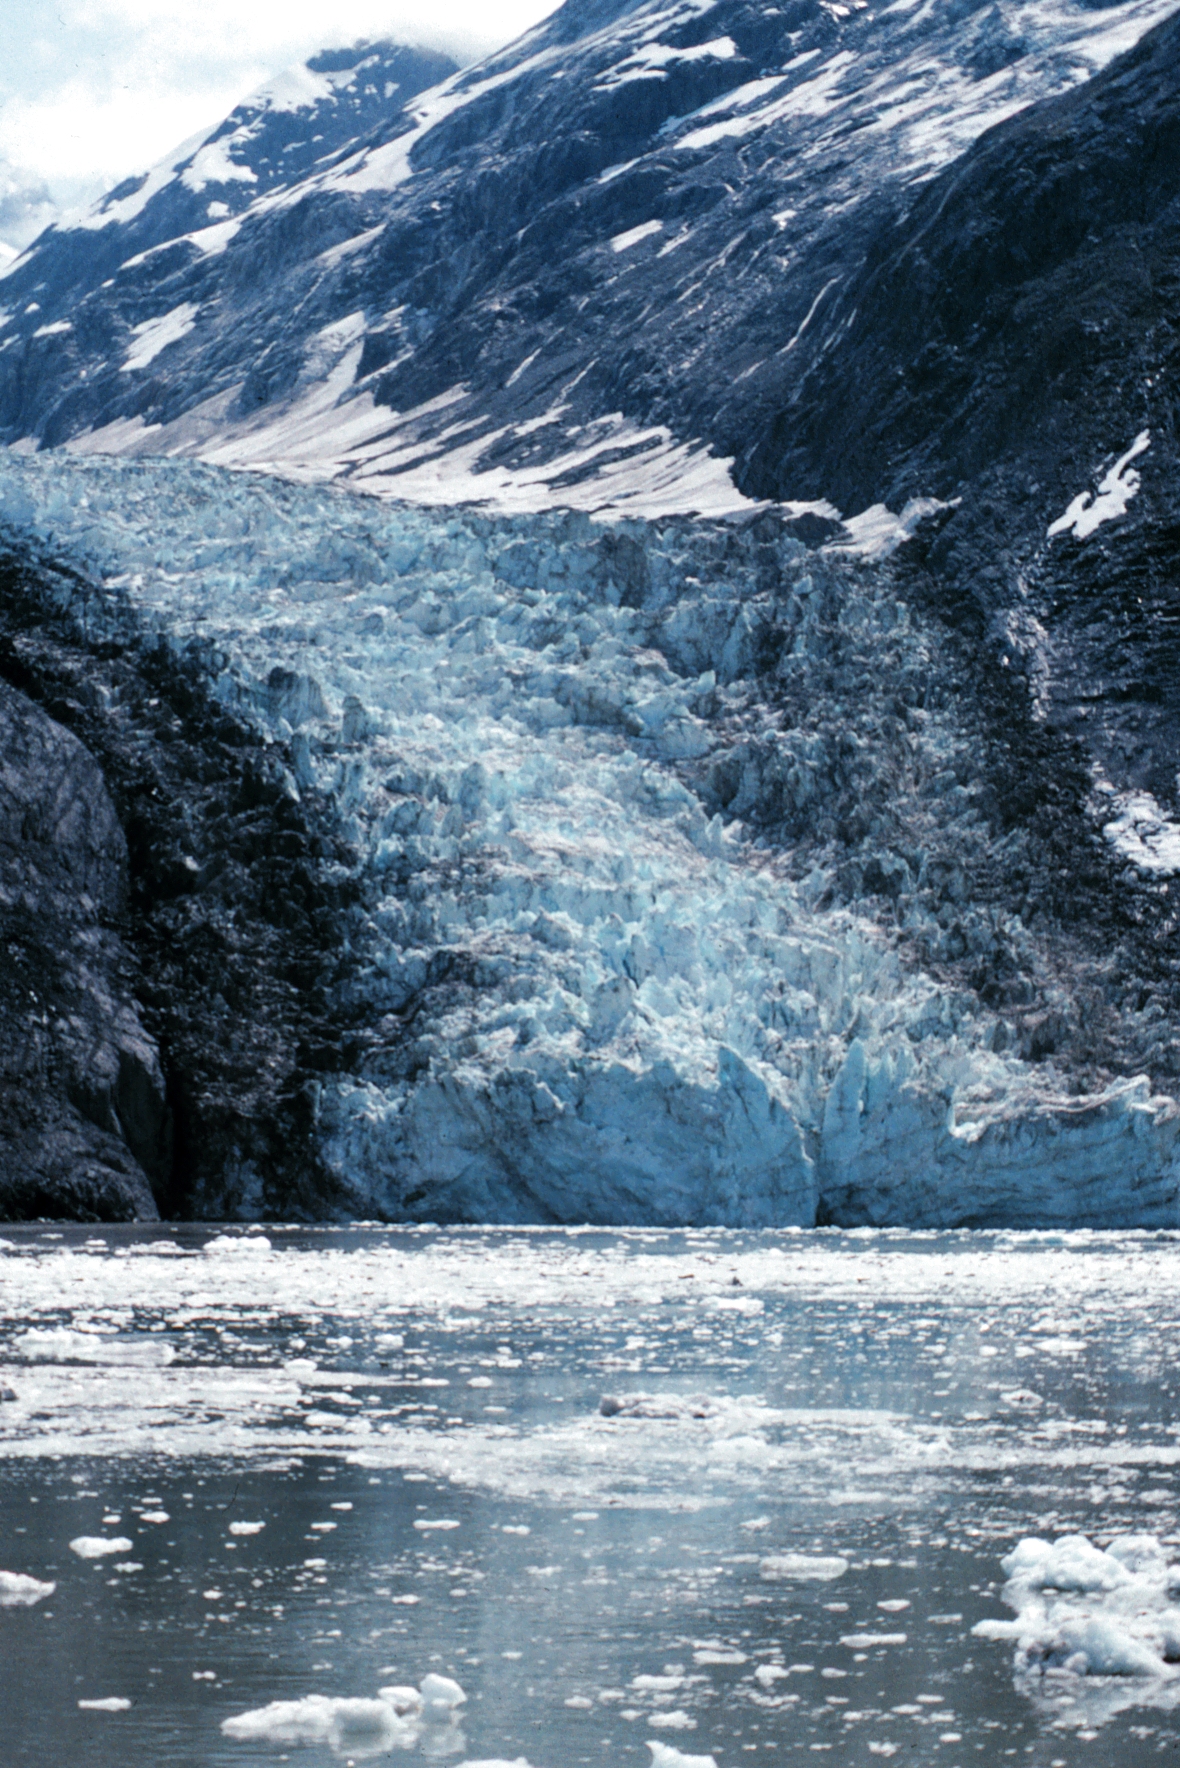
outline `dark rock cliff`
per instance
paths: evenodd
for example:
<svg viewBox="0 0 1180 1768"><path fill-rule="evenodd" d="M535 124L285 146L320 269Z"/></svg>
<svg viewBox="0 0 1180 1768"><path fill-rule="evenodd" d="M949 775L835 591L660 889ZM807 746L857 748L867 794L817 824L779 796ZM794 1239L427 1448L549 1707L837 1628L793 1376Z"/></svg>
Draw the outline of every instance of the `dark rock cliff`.
<svg viewBox="0 0 1180 1768"><path fill-rule="evenodd" d="M324 987L339 960L355 886L333 812L307 792L295 803L281 753L210 699L199 670L140 637L129 620L121 639L85 637L94 588L59 565L6 549L0 559L0 930L7 959L0 972L2 1126L0 1130L0 1215L13 1219L64 1213L97 1220L213 1212L323 1216L337 1201L313 1150L317 1075L340 1064L345 1027L326 1012Z"/></svg>
<svg viewBox="0 0 1180 1768"><path fill-rule="evenodd" d="M133 993L134 963L116 930L126 905L128 870L126 841L95 759L74 736L5 683L0 683L0 931L5 955L0 970L0 1215L8 1219L63 1213L95 1219L147 1218L157 1214L147 1174L163 1182L169 1166L170 1128L156 1043L144 1029Z"/></svg>

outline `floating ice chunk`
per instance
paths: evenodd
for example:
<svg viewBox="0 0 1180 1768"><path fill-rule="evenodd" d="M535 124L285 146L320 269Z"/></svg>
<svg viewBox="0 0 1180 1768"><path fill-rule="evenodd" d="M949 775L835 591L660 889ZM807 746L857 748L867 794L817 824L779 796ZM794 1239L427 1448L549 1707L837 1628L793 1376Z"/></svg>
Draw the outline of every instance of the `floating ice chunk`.
<svg viewBox="0 0 1180 1768"><path fill-rule="evenodd" d="M277 1743L326 1743L336 1752L348 1752L354 1759L412 1747L422 1735L422 1727L451 1726L467 1695L453 1679L431 1673L424 1678L420 1689L398 1685L380 1689L376 1698L311 1695L298 1700L278 1701L223 1720L222 1733L235 1740Z"/></svg>
<svg viewBox="0 0 1180 1768"><path fill-rule="evenodd" d="M418 1725L398 1715L391 1704L381 1699L357 1697L336 1698L313 1694L299 1700L275 1701L266 1706L227 1718L220 1727L224 1735L236 1740L275 1743L327 1743L332 1749L357 1754L376 1755L397 1747L410 1748L417 1741Z"/></svg>
<svg viewBox="0 0 1180 1768"><path fill-rule="evenodd" d="M523 1756L510 1760L502 1758L471 1760L467 1760L457 1765L457 1768L530 1768L528 1761Z"/></svg>
<svg viewBox="0 0 1180 1768"><path fill-rule="evenodd" d="M812 1581L830 1581L840 1577L848 1570L848 1560L839 1556L828 1557L798 1554L769 1555L761 1560L759 1568L762 1578L771 1580Z"/></svg>
<svg viewBox="0 0 1180 1768"><path fill-rule="evenodd" d="M1049 526L1047 533L1049 539L1072 530L1078 539L1085 539L1104 523L1124 515L1140 487L1140 475L1129 464L1151 446L1151 434L1145 430L1140 434L1099 483L1096 496L1084 491L1071 502L1064 514Z"/></svg>
<svg viewBox="0 0 1180 1768"><path fill-rule="evenodd" d="M162 1510L140 1512L140 1520L145 1523L156 1525L162 1525L171 1520L169 1513Z"/></svg>
<svg viewBox="0 0 1180 1768"><path fill-rule="evenodd" d="M460 1521L454 1519L415 1519L414 1528L422 1532L441 1531L447 1531L461 1527Z"/></svg>
<svg viewBox="0 0 1180 1768"><path fill-rule="evenodd" d="M1116 1537L1105 1553L1081 1535L1071 1535L1052 1543L1036 1538L1025 1539L1001 1562L1008 1577L1002 1600L1017 1613L1015 1620L984 1620L972 1629L977 1638L1014 1642L1017 1682L1041 1698L1046 1670L1054 1671L1053 1689L1072 1702L1084 1697L1068 1692L1089 1678L1139 1678L1149 1683L1133 1697L1143 1703L1164 1699L1173 1704L1177 1677L1180 1652L1180 1565L1171 1564L1157 1538L1145 1535ZM1098 1716L1107 1718L1114 1709L1106 1706Z"/></svg>
<svg viewBox="0 0 1180 1768"><path fill-rule="evenodd" d="M32 1576L0 1570L0 1608L31 1607L53 1594L56 1587L56 1582L44 1582Z"/></svg>
<svg viewBox="0 0 1180 1768"><path fill-rule="evenodd" d="M378 1693L379 1698L391 1705L399 1716L419 1713L424 1705L420 1690L410 1685L392 1685L379 1688Z"/></svg>
<svg viewBox="0 0 1180 1768"><path fill-rule="evenodd" d="M175 1354L172 1346L158 1339L124 1339L108 1333L80 1331L64 1327L30 1329L17 1335L14 1341L14 1350L28 1361L61 1363L76 1362L111 1364L139 1367L157 1367L171 1363Z"/></svg>
<svg viewBox="0 0 1180 1768"><path fill-rule="evenodd" d="M696 1729L696 1721L681 1708L649 1714L648 1723L650 1727L678 1730Z"/></svg>
<svg viewBox="0 0 1180 1768"><path fill-rule="evenodd" d="M128 1538L121 1536L110 1538L91 1536L79 1536L69 1541L69 1547L75 1554L84 1559L96 1559L128 1552L132 1549L132 1541Z"/></svg>
<svg viewBox="0 0 1180 1768"><path fill-rule="evenodd" d="M903 1645L908 1641L906 1632L884 1633L873 1633L867 1632L840 1636L840 1643L847 1648L854 1650L863 1650L883 1646Z"/></svg>
<svg viewBox="0 0 1180 1768"><path fill-rule="evenodd" d="M251 1234L242 1236L219 1235L204 1244L202 1251L207 1256L237 1256L269 1253L272 1249L271 1242L267 1236L260 1234Z"/></svg>
<svg viewBox="0 0 1180 1768"><path fill-rule="evenodd" d="M1038 1538L1026 1538L1001 1562L1013 1589L1069 1591L1109 1591L1127 1583L1130 1575L1120 1555L1095 1548L1083 1535L1068 1535L1051 1544ZM1156 1555L1163 1559L1157 1542L1155 1546Z"/></svg>
<svg viewBox="0 0 1180 1768"><path fill-rule="evenodd" d="M1030 1411L1038 1410L1044 1403L1043 1397L1030 1389L1017 1389L1000 1392L999 1400L1005 1405L1019 1410Z"/></svg>
<svg viewBox="0 0 1180 1768"><path fill-rule="evenodd" d="M658 1675L640 1674L631 1679L631 1688L640 1692L669 1692L677 1689L683 1685L685 1678L681 1672L676 1674Z"/></svg>
<svg viewBox="0 0 1180 1768"><path fill-rule="evenodd" d="M132 1705L131 1700L125 1697L105 1697L97 1699L79 1699L77 1703L78 1709L110 1713L116 1713L129 1710Z"/></svg>
<svg viewBox="0 0 1180 1768"><path fill-rule="evenodd" d="M655 1395L641 1392L617 1396L602 1396L599 1407L600 1415L609 1418L655 1419L708 1419L717 1412L716 1403L706 1395Z"/></svg>
<svg viewBox="0 0 1180 1768"><path fill-rule="evenodd" d="M764 1664L758 1666L754 1672L754 1679L765 1689L771 1689L776 1681L788 1678L789 1674L788 1670L780 1664Z"/></svg>
<svg viewBox="0 0 1180 1768"><path fill-rule="evenodd" d="M453 1710L466 1702L466 1694L456 1680L430 1672L423 1680L420 1687L423 1715L428 1721L450 1715Z"/></svg>
<svg viewBox="0 0 1180 1768"><path fill-rule="evenodd" d="M704 1755L687 1755L673 1746L657 1740L648 1740L648 1746L652 1753L652 1760L650 1768L718 1768L715 1758L712 1754Z"/></svg>
<svg viewBox="0 0 1180 1768"><path fill-rule="evenodd" d="M265 1521L247 1521L243 1520L229 1523L228 1532L232 1535L240 1537L252 1536L262 1531L266 1526Z"/></svg>

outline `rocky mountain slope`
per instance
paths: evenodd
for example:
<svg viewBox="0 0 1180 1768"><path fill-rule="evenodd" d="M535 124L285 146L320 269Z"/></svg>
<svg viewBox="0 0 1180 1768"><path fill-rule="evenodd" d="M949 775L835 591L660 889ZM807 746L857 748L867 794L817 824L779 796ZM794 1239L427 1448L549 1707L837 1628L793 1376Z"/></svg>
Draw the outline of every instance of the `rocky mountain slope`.
<svg viewBox="0 0 1180 1768"><path fill-rule="evenodd" d="M49 944L103 947L110 1022L129 1012L166 1089L152 1153L86 1103L71 1042L45 1044L43 1139L67 1119L122 1138L165 1211L644 1221L1168 1222L1178 1211L1180 797L1172 655L1180 22L1175 5L655 5L568 5L504 53L425 89L431 68L387 46L315 64L71 228L51 230L0 280L0 508L11 562L1 676L24 697L10 715L68 758L72 732L94 757L128 846L115 885Z"/></svg>
<svg viewBox="0 0 1180 1768"><path fill-rule="evenodd" d="M832 333L828 314L876 239L993 124L1085 83L1174 10L1173 0L1138 0L1097 10L1073 0L1047 5L752 5L749 0L602 7L575 0L510 48L408 100L429 75L421 57L378 119L384 74L402 75L396 51L371 51L387 68L308 69L86 216L78 226L50 230L0 282L7 323L0 344L0 434L8 441L193 452L228 462L271 461L437 502L499 494L534 504L571 501L720 511L738 501L721 459L734 456L740 486L782 498L876 497L873 485L789 464L798 487L776 470L775 425Z"/></svg>

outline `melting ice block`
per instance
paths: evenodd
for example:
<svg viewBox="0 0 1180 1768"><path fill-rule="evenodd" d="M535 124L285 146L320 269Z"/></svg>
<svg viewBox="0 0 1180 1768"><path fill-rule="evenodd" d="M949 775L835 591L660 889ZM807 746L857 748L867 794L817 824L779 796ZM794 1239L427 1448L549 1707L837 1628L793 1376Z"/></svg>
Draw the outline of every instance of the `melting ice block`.
<svg viewBox="0 0 1180 1768"><path fill-rule="evenodd" d="M654 1740L648 1740L648 1746L652 1753L652 1760L650 1768L717 1768L715 1757L711 1754L706 1755L696 1754L690 1755L680 1751L675 1746Z"/></svg>
<svg viewBox="0 0 1180 1768"><path fill-rule="evenodd" d="M356 1758L384 1754L396 1748L412 1748L420 1739L439 1736L437 1728L454 1725L457 1710L467 1699L462 1687L452 1679L430 1672L417 1689L399 1686L380 1689L376 1698L309 1695L298 1700L276 1701L222 1721L222 1734L237 1740L276 1743L325 1743L333 1750ZM452 1745L462 1748L462 1736L451 1732Z"/></svg>
<svg viewBox="0 0 1180 1768"><path fill-rule="evenodd" d="M70 1549L82 1559L97 1559L117 1554L129 1552L132 1548L132 1542L129 1538L121 1536L110 1538L91 1536L79 1536L69 1542Z"/></svg>
<svg viewBox="0 0 1180 1768"><path fill-rule="evenodd" d="M45 1582L31 1576L0 1570L0 1608L31 1607L53 1594L57 1584L51 1581Z"/></svg>
<svg viewBox="0 0 1180 1768"><path fill-rule="evenodd" d="M764 1557L760 1562L759 1570L762 1577L769 1580L812 1581L830 1581L841 1577L848 1569L848 1560L839 1556L822 1556L791 1553Z"/></svg>
<svg viewBox="0 0 1180 1768"><path fill-rule="evenodd" d="M1079 1721L1089 1699L1083 1686L1102 1678L1135 1679L1137 1685L1125 1700L1119 1694L1116 1704L1175 1704L1180 1663L1180 1564L1171 1563L1161 1543L1152 1535L1118 1535L1104 1552L1082 1535L1068 1535L1053 1543L1037 1538L1025 1538L1001 1563L1008 1577L1002 1598L1015 1613L1015 1620L982 1620L972 1629L977 1637L1015 1644L1017 1682L1040 1699L1047 1687L1079 1708ZM1099 1697L1100 1718L1116 1710ZM1046 1683L1045 1671L1055 1672Z"/></svg>

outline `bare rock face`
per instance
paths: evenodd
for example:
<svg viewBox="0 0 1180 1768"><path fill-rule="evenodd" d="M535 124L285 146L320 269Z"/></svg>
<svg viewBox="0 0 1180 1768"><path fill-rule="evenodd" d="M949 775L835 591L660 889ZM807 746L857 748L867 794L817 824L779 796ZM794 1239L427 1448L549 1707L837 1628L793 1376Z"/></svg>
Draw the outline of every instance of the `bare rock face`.
<svg viewBox="0 0 1180 1768"><path fill-rule="evenodd" d="M104 1220L155 1219L158 1213L149 1178L162 1176L168 1161L169 1120L158 1050L142 1024L128 985L131 963L115 928L127 897L127 845L97 762L80 742L17 691L0 681L0 933L6 954L0 972L0 1218L25 1219L47 1214Z"/></svg>

